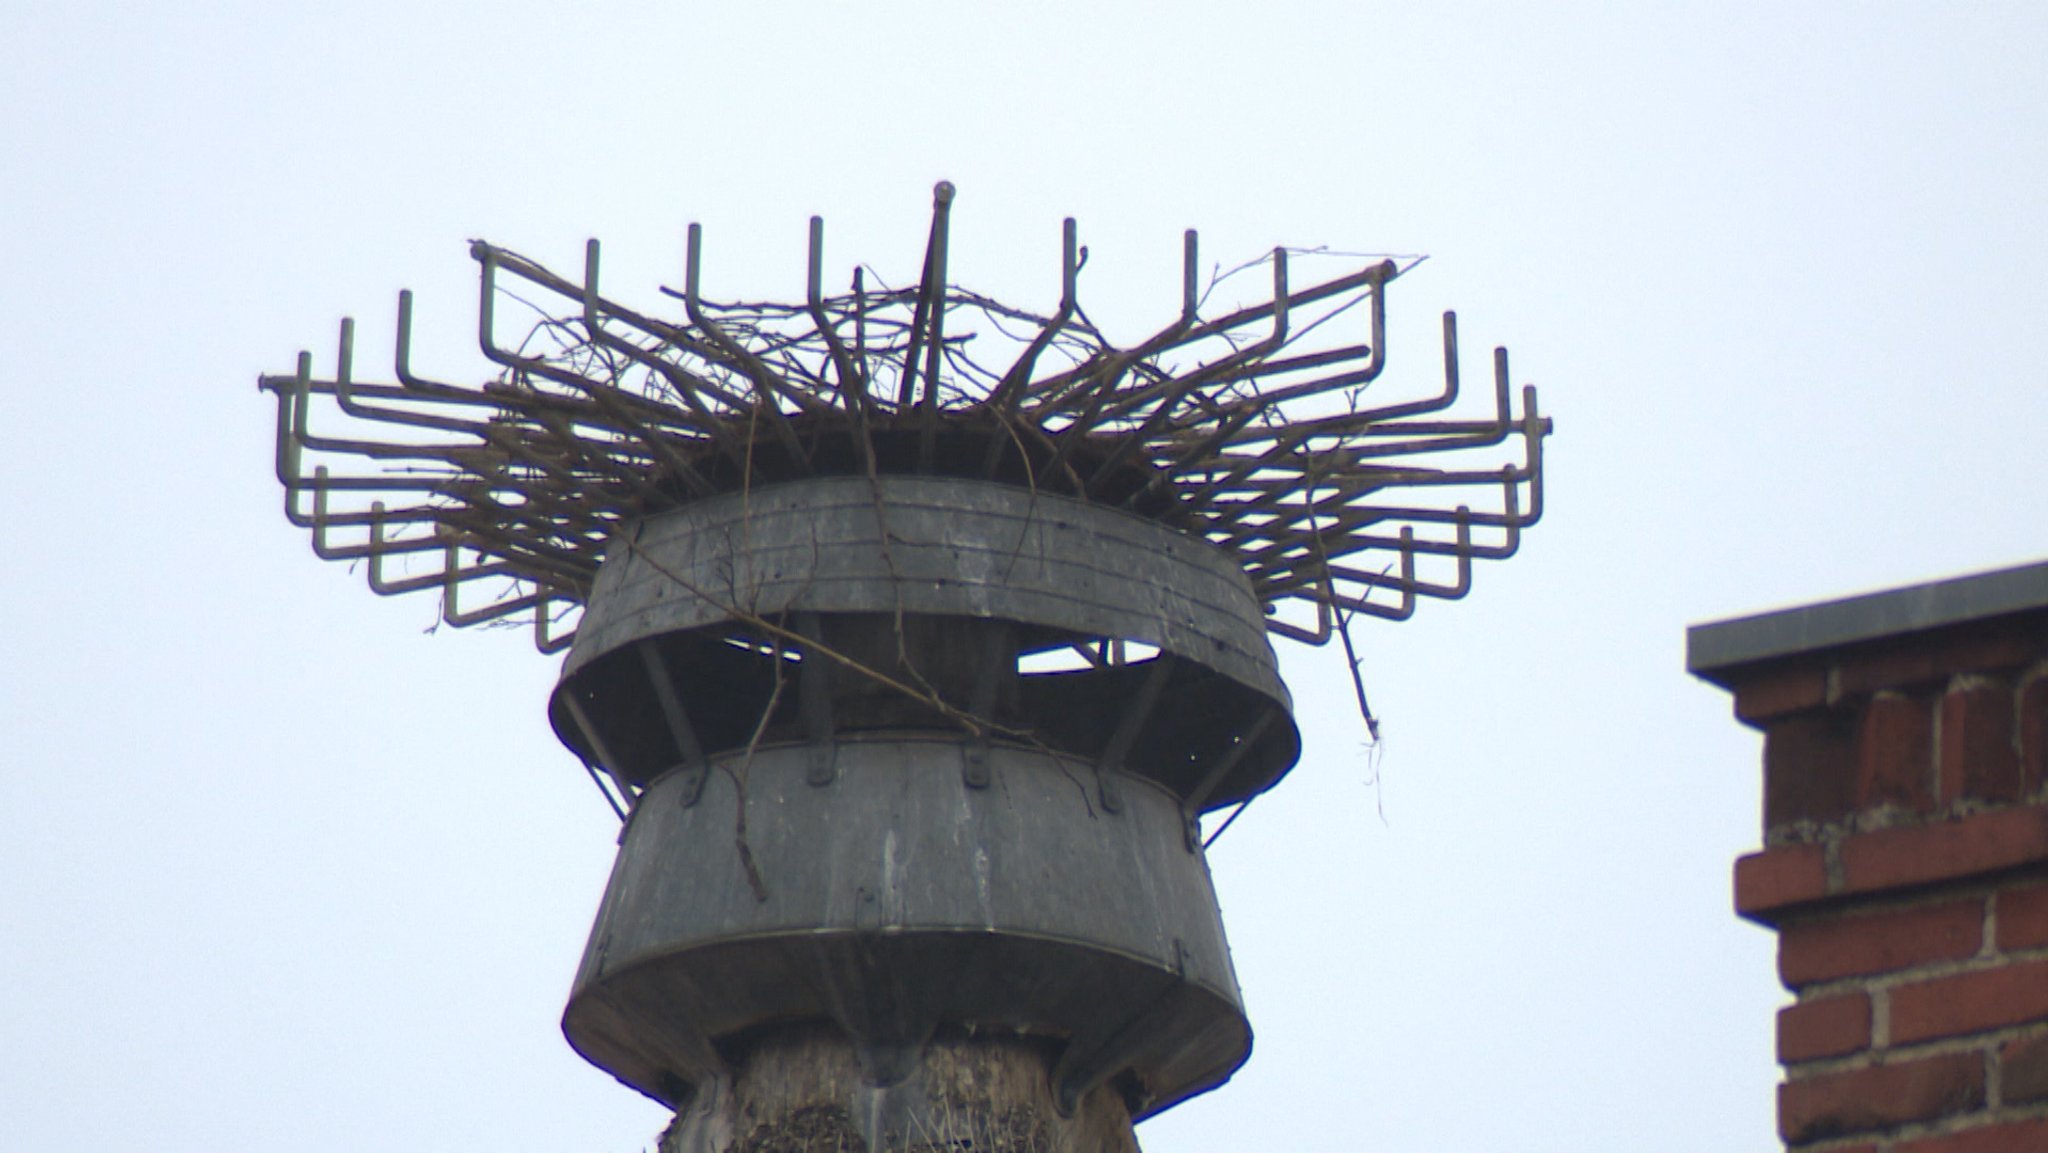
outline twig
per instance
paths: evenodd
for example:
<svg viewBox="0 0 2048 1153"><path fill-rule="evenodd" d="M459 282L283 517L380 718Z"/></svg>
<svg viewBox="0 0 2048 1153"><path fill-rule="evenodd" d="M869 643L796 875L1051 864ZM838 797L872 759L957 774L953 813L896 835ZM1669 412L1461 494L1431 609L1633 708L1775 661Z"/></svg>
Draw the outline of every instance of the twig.
<svg viewBox="0 0 2048 1153"><path fill-rule="evenodd" d="M720 767L734 783L736 794L735 827L735 847L749 888L757 902L765 902L769 895L748 841L746 816L747 804L746 779L759 744L774 713L786 682L782 669L782 650L779 641L773 651L775 671L773 686L737 768L721 762Z"/></svg>

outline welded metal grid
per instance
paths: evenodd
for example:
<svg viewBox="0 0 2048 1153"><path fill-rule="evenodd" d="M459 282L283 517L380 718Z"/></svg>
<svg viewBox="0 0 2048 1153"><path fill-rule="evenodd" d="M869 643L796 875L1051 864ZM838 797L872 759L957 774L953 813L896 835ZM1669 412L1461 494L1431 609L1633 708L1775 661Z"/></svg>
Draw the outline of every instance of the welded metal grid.
<svg viewBox="0 0 2048 1153"><path fill-rule="evenodd" d="M640 312L602 294L598 242L590 242L578 281L487 242L471 246L481 269L479 346L500 371L478 385L429 380L411 371L412 296L400 294L394 384L354 379L352 321L343 320L334 375L320 379L303 352L294 372L259 379L277 399L276 466L288 514L325 558L364 561L375 592L438 591L449 624L530 621L543 651L564 647L612 534L643 516L718 493L812 475L914 473L993 480L1126 509L1174 525L1230 551L1269 606L1274 633L1321 644L1352 614L1404 619L1420 597L1461 597L1470 586L1471 561L1509 556L1542 511L1542 441L1552 428L1527 386L1515 411L1505 350L1495 349L1489 413L1450 419L1461 390L1454 316L1444 315L1444 381L1426 397L1382 398L1387 287L1405 269L1385 260L1301 288L1291 284L1289 250L1203 281L1194 232L1187 233L1179 316L1152 336L1122 349L1105 340L1077 299L1083 251L1072 219L1064 224L1061 299L1051 315L1031 314L946 282L950 185L939 186L924 267L915 287L888 287L858 268L847 293L823 292L822 222L812 218L808 286L802 303L714 302L699 293L700 230L692 224L680 311ZM1270 275L1262 300L1216 313L1207 304L1220 282ZM532 305L546 319L507 342L497 312L506 299ZM1505 464L1491 451L1518 439Z"/></svg>

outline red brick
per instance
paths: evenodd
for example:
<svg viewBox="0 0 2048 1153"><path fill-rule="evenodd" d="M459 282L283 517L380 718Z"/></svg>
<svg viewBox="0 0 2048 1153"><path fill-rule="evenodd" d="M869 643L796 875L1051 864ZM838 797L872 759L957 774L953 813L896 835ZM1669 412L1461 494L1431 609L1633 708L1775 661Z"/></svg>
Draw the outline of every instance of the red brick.
<svg viewBox="0 0 2048 1153"><path fill-rule="evenodd" d="M1845 710L1785 717L1767 727L1764 754L1765 786L1765 824L1767 832L1796 821L1807 820L1826 822L1846 817L1852 810L1855 794L1854 728Z"/></svg>
<svg viewBox="0 0 2048 1153"><path fill-rule="evenodd" d="M1892 1145L1891 1153L2041 1153L2048 1148L2048 1119L2037 1119L2006 1124L1978 1127L1947 1135Z"/></svg>
<svg viewBox="0 0 2048 1153"><path fill-rule="evenodd" d="M1934 808L1933 741L1932 703L1927 699L1884 693L1873 698L1863 713L1857 739L1857 773L1856 808L1860 811L1891 803L1921 812Z"/></svg>
<svg viewBox="0 0 2048 1153"><path fill-rule="evenodd" d="M1885 830L1847 838L1841 847L1845 893L1869 892L1962 878L2048 860L2048 807L2031 806L1972 815L1961 819L1917 827Z"/></svg>
<svg viewBox="0 0 2048 1153"><path fill-rule="evenodd" d="M1940 772L1943 802L1952 802L1962 797L1994 801L2017 801L2022 795L2021 767L2016 749L2012 690L2001 683L1971 685L1950 691L1943 699L1940 750Z"/></svg>
<svg viewBox="0 0 2048 1153"><path fill-rule="evenodd" d="M2025 687L2020 696L2018 725L2022 752L2022 788L2028 794L2048 783L2048 677L2040 677Z"/></svg>
<svg viewBox="0 0 2048 1153"><path fill-rule="evenodd" d="M1734 699L1734 713L1738 719L1753 724L1774 719L1787 714L1821 708L1827 704L1827 671L1825 667L1807 665L1803 666L1783 666L1754 673L1744 673L1742 679L1731 685Z"/></svg>
<svg viewBox="0 0 2048 1153"><path fill-rule="evenodd" d="M1869 1046L1871 1031L1871 1006L1869 996L1861 992L1799 1003L1782 1009L1777 1016L1777 1053L1780 1064L1789 1064L1821 1058L1842 1056L1861 1051Z"/></svg>
<svg viewBox="0 0 2048 1153"><path fill-rule="evenodd" d="M1917 908L1784 925L1781 929L1779 964L1781 980L1794 989L1822 981L1887 972L1942 960L1957 960L1976 955L1981 947L1985 905L1982 897Z"/></svg>
<svg viewBox="0 0 2048 1153"><path fill-rule="evenodd" d="M1779 1090L1779 1129L1788 1144L1880 1130L1911 1122L1931 1120L1981 1107L1984 1101L1984 1061L1978 1053L1962 1053L1800 1079L1783 1084Z"/></svg>
<svg viewBox="0 0 2048 1153"><path fill-rule="evenodd" d="M2008 1043L2001 1049L2002 1087L2003 1101L2007 1104L2031 1103L2048 1100L2048 1035Z"/></svg>
<svg viewBox="0 0 2048 1153"><path fill-rule="evenodd" d="M1772 924L1772 914L1787 907L1819 899L1826 894L1827 882L1823 849L1816 845L1796 845L1775 848L1742 857L1736 861L1734 875L1736 912L1745 917Z"/></svg>
<svg viewBox="0 0 2048 1153"><path fill-rule="evenodd" d="M2048 962L2033 962L1924 981L1894 989L1890 998L1890 1043L1895 1046L2013 1026L2048 1019Z"/></svg>
<svg viewBox="0 0 2048 1153"><path fill-rule="evenodd" d="M2009 671L2031 664L2048 651L2048 614L2039 620L2020 622L2010 619L1888 638L1857 647L1838 658L1836 692L1846 697L1888 689L1904 689L1942 683L1957 674Z"/></svg>
<svg viewBox="0 0 2048 1153"><path fill-rule="evenodd" d="M2001 890L1996 897L1996 945L2001 950L2013 951L2048 947L2048 883L2011 887Z"/></svg>

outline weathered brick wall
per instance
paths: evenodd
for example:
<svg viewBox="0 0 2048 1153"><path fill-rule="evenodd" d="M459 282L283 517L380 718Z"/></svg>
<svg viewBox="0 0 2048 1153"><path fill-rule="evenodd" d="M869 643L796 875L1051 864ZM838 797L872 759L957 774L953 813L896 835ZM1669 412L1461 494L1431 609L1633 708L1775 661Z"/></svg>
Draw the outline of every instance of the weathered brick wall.
<svg viewBox="0 0 2048 1153"><path fill-rule="evenodd" d="M1737 911L1780 932L1779 977L1798 998L1778 1019L1778 1056L1787 1071L1779 1096L1779 1130L1791 1148L1807 1153L2048 1153L2048 610L1862 641L1705 673L1734 692L1736 715L1765 733L1765 849L1736 863Z"/></svg>

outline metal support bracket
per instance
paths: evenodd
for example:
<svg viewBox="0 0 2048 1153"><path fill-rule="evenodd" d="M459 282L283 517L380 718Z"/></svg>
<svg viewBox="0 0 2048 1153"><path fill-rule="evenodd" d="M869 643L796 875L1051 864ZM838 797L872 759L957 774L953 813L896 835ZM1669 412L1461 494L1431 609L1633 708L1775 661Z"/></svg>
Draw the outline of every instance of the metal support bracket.
<svg viewBox="0 0 2048 1153"><path fill-rule="evenodd" d="M645 638L635 645L640 656L675 746L679 766L686 775L680 799L683 807L692 807L700 797L707 772L706 758L678 694L667 666L653 638Z"/></svg>
<svg viewBox="0 0 2048 1153"><path fill-rule="evenodd" d="M1175 999L1185 996L1189 989L1189 954L1184 941L1176 936L1173 941L1173 970L1170 984L1155 997L1108 1034L1091 1039L1078 1038L1071 1043L1050 1072L1053 1104L1061 1116L1072 1117L1088 1093L1129 1066L1134 1055L1143 1049L1147 1032L1157 1021L1171 1018L1171 1013L1163 1013Z"/></svg>
<svg viewBox="0 0 2048 1153"><path fill-rule="evenodd" d="M806 775L807 784L820 787L832 784L836 774L836 745L833 739L833 720L830 661L816 650L823 643L822 626L816 613L799 613L795 618L793 630L811 644L811 650L804 653L798 672L799 703L802 722L811 746Z"/></svg>
<svg viewBox="0 0 2048 1153"><path fill-rule="evenodd" d="M1281 712L1277 706L1268 706L1248 728L1244 730L1232 747L1218 759L1181 803L1187 849L1191 852L1199 852L1202 840L1198 821L1208 798L1264 734Z"/></svg>
<svg viewBox="0 0 2048 1153"><path fill-rule="evenodd" d="M613 766L619 764L573 691L563 697L574 723L591 749L597 753L597 767L612 784L624 802L624 809L609 793L605 794L608 801L624 822L631 809L637 805L638 795L629 783ZM600 792L605 791L600 783Z"/></svg>
<svg viewBox="0 0 2048 1153"><path fill-rule="evenodd" d="M1095 768L1100 803L1106 812L1117 813L1123 808L1121 790L1115 778L1122 772L1130 750L1149 717L1178 659L1162 650L1153 661L1134 698L1124 713L1102 754Z"/></svg>
<svg viewBox="0 0 2048 1153"><path fill-rule="evenodd" d="M989 764L991 742L990 733L998 691L1005 667L1012 659L1001 629L989 628L984 634L975 682L968 706L971 717L981 727L968 744L963 755L963 782L973 790L987 788L991 780Z"/></svg>

